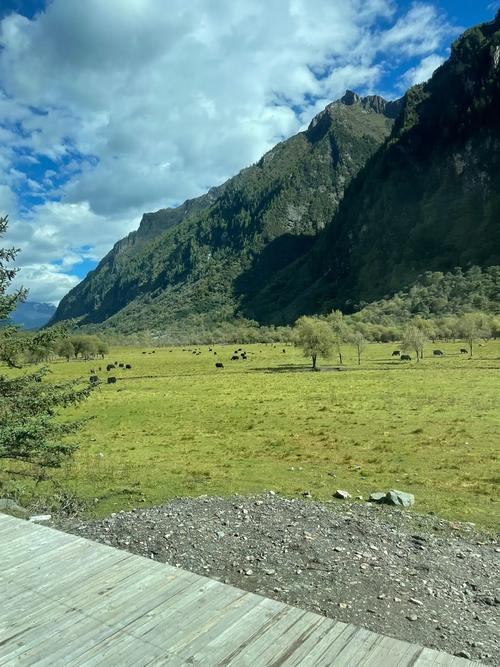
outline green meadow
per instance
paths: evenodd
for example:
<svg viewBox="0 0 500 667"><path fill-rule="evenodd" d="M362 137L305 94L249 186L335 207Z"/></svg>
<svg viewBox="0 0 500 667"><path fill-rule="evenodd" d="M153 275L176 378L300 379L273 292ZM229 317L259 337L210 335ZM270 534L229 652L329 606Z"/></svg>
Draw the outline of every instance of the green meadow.
<svg viewBox="0 0 500 667"><path fill-rule="evenodd" d="M365 351L359 367L353 348L345 346L343 370L338 371L334 359L319 361L323 372L311 373L301 351L284 345L246 345L248 360L230 361L235 346L215 346L216 356L203 345L199 356L186 349L164 347L152 349L114 348L104 361L58 361L51 363L48 381L80 377L87 381L91 368L104 381L85 404L71 411L70 416L93 417L75 437L81 447L76 456L54 475L73 493L89 502L93 513L100 516L119 510L158 504L174 496L212 494L249 494L271 490L293 497L309 491L314 499L330 499L338 487L365 499L370 492L395 488L415 494L417 512L432 512L448 519L468 521L487 527L499 527L500 340L476 348L473 360L459 353L460 343L427 345L426 356L419 364L391 358L395 344L370 344ZM108 373L117 377L117 384L107 385L106 363L116 362L132 364L132 370L117 369ZM432 357L432 348L443 349L444 357ZM223 361L225 369L215 369L215 361Z"/></svg>

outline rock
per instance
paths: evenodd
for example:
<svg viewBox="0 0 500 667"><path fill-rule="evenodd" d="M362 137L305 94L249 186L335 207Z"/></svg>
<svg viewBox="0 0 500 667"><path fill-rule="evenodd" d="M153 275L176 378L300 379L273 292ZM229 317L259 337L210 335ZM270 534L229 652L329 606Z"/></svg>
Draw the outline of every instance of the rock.
<svg viewBox="0 0 500 667"><path fill-rule="evenodd" d="M373 492L375 493L371 493L368 500L371 502L377 502L382 503L386 501L386 496L387 494L383 492Z"/></svg>
<svg viewBox="0 0 500 667"><path fill-rule="evenodd" d="M418 617L415 615L413 614L406 616L407 620L408 620L413 622L418 620Z"/></svg>
<svg viewBox="0 0 500 667"><path fill-rule="evenodd" d="M34 522L39 522L50 521L52 517L51 516L50 514L47 514L43 515L34 515L29 517L29 521Z"/></svg>
<svg viewBox="0 0 500 667"><path fill-rule="evenodd" d="M422 606L423 604L423 602L415 598L409 598L409 601L413 604L417 605L418 606Z"/></svg>
<svg viewBox="0 0 500 667"><path fill-rule="evenodd" d="M458 652L454 654L458 657L461 657L470 660L472 659L470 654L466 651L465 650L461 650Z"/></svg>
<svg viewBox="0 0 500 667"><path fill-rule="evenodd" d="M414 505L415 501L414 495L409 493L396 490L390 490L386 495L386 503L397 506L408 507Z"/></svg>
<svg viewBox="0 0 500 667"><path fill-rule="evenodd" d="M351 498L351 494L350 494L346 491L345 490L337 489L334 495L334 497L341 499L347 499Z"/></svg>

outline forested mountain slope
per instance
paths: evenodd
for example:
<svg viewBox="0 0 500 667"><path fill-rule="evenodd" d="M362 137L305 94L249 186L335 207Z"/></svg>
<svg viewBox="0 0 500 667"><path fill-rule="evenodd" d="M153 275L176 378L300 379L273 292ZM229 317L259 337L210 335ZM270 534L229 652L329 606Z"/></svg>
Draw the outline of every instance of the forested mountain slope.
<svg viewBox="0 0 500 667"><path fill-rule="evenodd" d="M234 316L242 300L260 290L276 272L293 261L311 247L315 237L333 217L343 196L344 189L388 136L400 106L399 102L388 102L377 96L361 98L349 91L340 101L331 104L312 121L308 129L277 145L257 163L199 199L186 202L182 207L145 215L138 231L118 243L93 272L60 302L54 321L80 316L82 323L106 323L123 331L165 326L184 319L207 324Z"/></svg>
<svg viewBox="0 0 500 667"><path fill-rule="evenodd" d="M440 67L429 82L409 90L388 142L377 152L347 190L338 214L309 253L280 274L247 304L246 312L264 321L288 322L301 313L324 311L336 306L349 310L410 285L422 271L448 271L456 267L500 265L500 12L494 21L468 30L453 46L449 60Z"/></svg>

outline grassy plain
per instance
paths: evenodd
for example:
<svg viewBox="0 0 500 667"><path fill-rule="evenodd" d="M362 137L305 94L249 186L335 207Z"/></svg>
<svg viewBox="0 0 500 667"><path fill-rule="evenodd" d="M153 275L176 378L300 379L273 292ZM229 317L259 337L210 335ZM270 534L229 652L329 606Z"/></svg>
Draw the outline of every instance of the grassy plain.
<svg viewBox="0 0 500 667"><path fill-rule="evenodd" d="M500 429L500 340L477 348L474 359L459 354L460 343L427 345L426 357L420 364L403 362L390 357L395 344L369 344L358 368L354 350L346 346L344 371L326 370L335 360L323 361L323 373L301 372L309 364L300 351L287 346L247 345L248 361L229 361L235 347L215 346L217 357L203 345L200 356L179 348L157 348L154 354L135 348L115 348L104 362L58 361L50 364L51 379L87 377L91 369L102 365L101 379L106 380L105 364L114 361L132 364L132 369L111 371L118 378L115 385L102 384L86 404L72 411L74 415L95 417L76 435L81 450L57 475L75 493L91 501L96 514L103 515L116 510L157 504L177 495L252 493L270 490L293 496L308 490L315 499L329 499L338 487L366 498L370 492L397 488L415 493L417 510L491 527L500 526L500 478L499 455ZM444 357L432 357L433 346L446 352ZM224 370L214 368L216 360L224 362Z"/></svg>

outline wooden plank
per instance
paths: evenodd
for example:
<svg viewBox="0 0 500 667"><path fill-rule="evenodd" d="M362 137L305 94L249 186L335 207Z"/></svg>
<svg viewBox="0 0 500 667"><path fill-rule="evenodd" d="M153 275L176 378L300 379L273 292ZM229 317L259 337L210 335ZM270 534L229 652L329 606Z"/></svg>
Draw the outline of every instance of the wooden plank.
<svg viewBox="0 0 500 667"><path fill-rule="evenodd" d="M476 663L386 637L246 592L194 574L42 526L0 515L0 562L5 566L0 573L0 594L2 602L0 622L0 665L71 665L149 665L252 666L359 667L465 667Z"/></svg>
<svg viewBox="0 0 500 667"><path fill-rule="evenodd" d="M221 665L239 664L245 665L244 657L248 646L264 631L281 617L287 614L289 610L287 606L270 599L262 598L260 604L242 616L234 623L228 626L220 632L219 636L198 649L191 657L195 664L202 664L205 659L206 664Z"/></svg>

